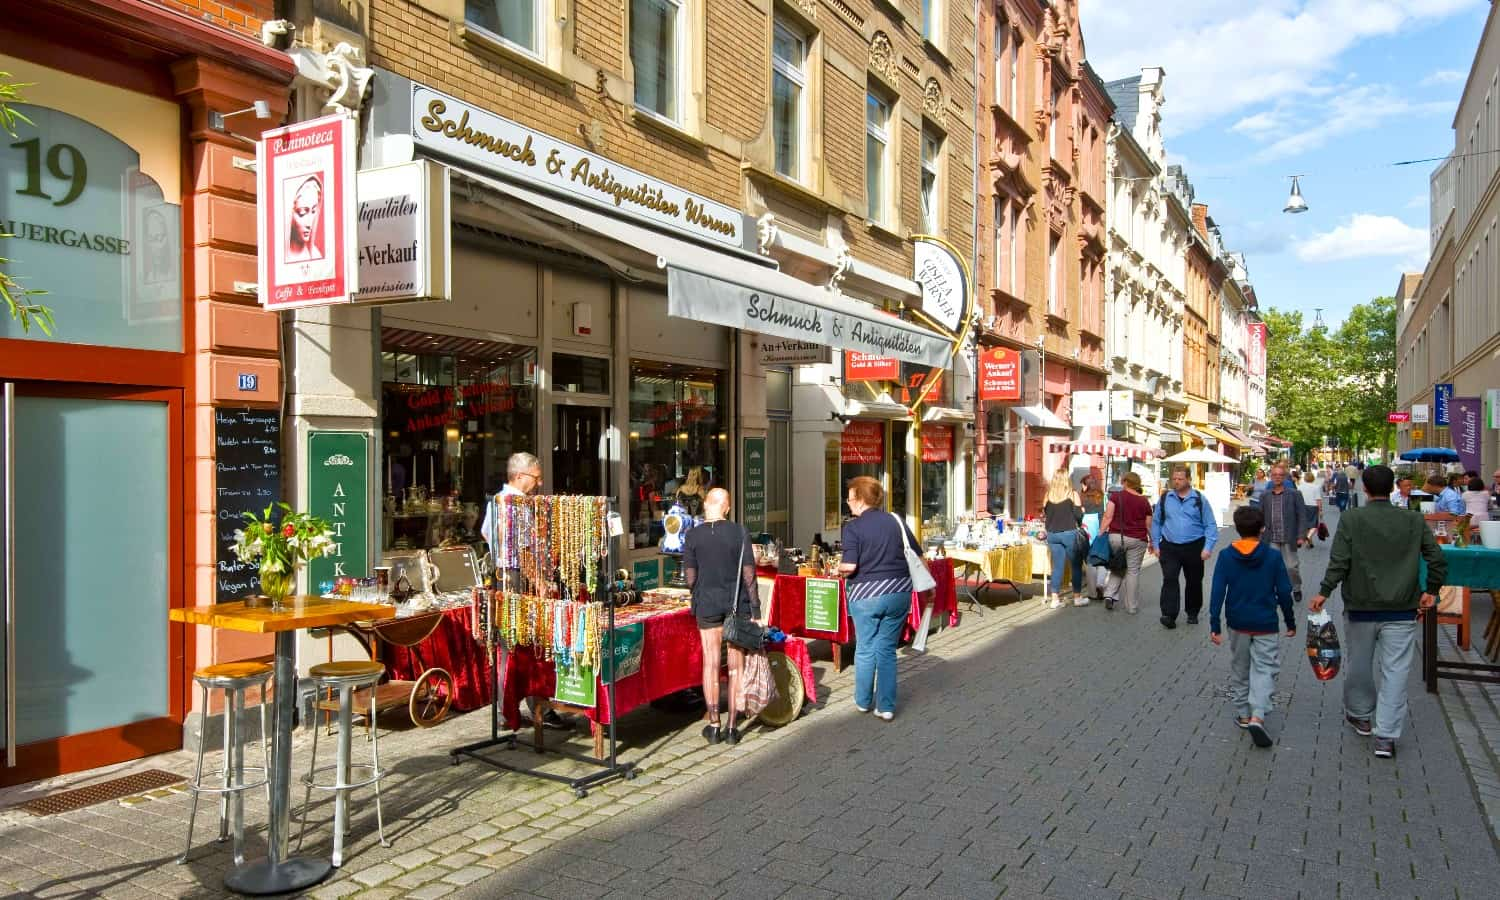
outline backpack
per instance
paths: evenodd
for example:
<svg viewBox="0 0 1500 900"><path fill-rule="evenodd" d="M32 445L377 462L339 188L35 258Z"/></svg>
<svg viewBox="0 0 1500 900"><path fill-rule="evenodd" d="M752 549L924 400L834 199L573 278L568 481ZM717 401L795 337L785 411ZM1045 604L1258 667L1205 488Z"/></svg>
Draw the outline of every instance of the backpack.
<svg viewBox="0 0 1500 900"><path fill-rule="evenodd" d="M1158 525L1164 525L1164 514L1165 499L1166 495L1173 492L1169 490L1163 494L1155 508L1154 513ZM1197 489L1193 489L1191 498L1196 504L1195 511L1201 521L1201 516L1203 509L1203 500L1201 492Z"/></svg>

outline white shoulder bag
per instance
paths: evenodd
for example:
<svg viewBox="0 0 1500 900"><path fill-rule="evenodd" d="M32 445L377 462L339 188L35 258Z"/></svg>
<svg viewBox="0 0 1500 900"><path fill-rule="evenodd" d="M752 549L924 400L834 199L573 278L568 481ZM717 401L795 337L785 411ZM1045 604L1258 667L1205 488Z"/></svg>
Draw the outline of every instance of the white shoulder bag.
<svg viewBox="0 0 1500 900"><path fill-rule="evenodd" d="M910 545L906 540L907 535L905 526L901 519L896 513L892 512L891 516L898 523L898 532L914 591L918 593L934 590L936 586L935 580L922 558Z"/></svg>

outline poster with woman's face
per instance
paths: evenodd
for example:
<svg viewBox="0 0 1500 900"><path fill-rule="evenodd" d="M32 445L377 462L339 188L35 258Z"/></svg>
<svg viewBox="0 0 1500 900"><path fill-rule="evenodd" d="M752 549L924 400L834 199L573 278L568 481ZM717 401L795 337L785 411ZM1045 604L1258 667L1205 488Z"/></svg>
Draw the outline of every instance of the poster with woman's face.
<svg viewBox="0 0 1500 900"><path fill-rule="evenodd" d="M352 210L353 170L353 129L349 119L337 116L298 124L266 133L261 142L259 151L261 298L267 309L346 303L357 287Z"/></svg>

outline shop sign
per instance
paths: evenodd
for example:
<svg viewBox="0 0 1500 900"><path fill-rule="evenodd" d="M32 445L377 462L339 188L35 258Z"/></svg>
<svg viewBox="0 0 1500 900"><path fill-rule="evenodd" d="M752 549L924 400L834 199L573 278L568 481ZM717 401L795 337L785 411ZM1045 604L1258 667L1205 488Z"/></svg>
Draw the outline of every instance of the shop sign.
<svg viewBox="0 0 1500 900"><path fill-rule="evenodd" d="M926 236L914 236L914 279L921 287L922 310L950 332L958 333L968 313L969 291L965 268L958 255L944 241Z"/></svg>
<svg viewBox="0 0 1500 900"><path fill-rule="evenodd" d="M581 666L566 667L560 658L554 658L555 680L553 699L560 702L580 707L591 708L596 705L597 691L597 680L593 668Z"/></svg>
<svg viewBox="0 0 1500 900"><path fill-rule="evenodd" d="M1125 421L1133 418L1135 414L1134 403L1134 392L1130 390L1119 390L1110 392L1109 397L1110 420L1115 421Z"/></svg>
<svg viewBox="0 0 1500 900"><path fill-rule="evenodd" d="M1414 442L1421 442L1425 440L1425 428L1421 426L1413 426L1411 430L1411 437Z"/></svg>
<svg viewBox="0 0 1500 900"><path fill-rule="evenodd" d="M448 206L450 177L448 168L426 159L360 172L357 177L359 207L357 233L359 271L356 303L385 303L451 299L450 261L451 257L451 223Z"/></svg>
<svg viewBox="0 0 1500 900"><path fill-rule="evenodd" d="M762 365L807 365L831 363L831 348L824 344L788 339L762 338L760 344Z"/></svg>
<svg viewBox="0 0 1500 900"><path fill-rule="evenodd" d="M1481 400L1477 397L1452 397L1449 402L1452 418L1450 438L1454 450L1459 454L1461 462L1465 471L1480 471L1482 464L1481 455L1480 432Z"/></svg>
<svg viewBox="0 0 1500 900"><path fill-rule="evenodd" d="M357 207L355 191L355 126L352 116L333 115L265 132L257 146L257 171L259 262L259 300L268 311L349 303L358 285Z"/></svg>
<svg viewBox="0 0 1500 900"><path fill-rule="evenodd" d="M112 134L70 113L31 104L15 104L15 136L0 146L0 234L12 236L0 243L0 255L9 259L5 270L24 287L47 291L39 300L55 312L59 338L71 343L168 351L182 350L182 248L180 207L164 196L162 187L143 170L141 153ZM0 310L0 338L43 337L38 331L26 334L12 317ZM169 164L180 167L180 158L172 157Z"/></svg>
<svg viewBox="0 0 1500 900"><path fill-rule="evenodd" d="M1434 426L1450 426L1449 405L1454 393L1454 387L1452 383L1444 383L1434 385L1433 422Z"/></svg>
<svg viewBox="0 0 1500 900"><path fill-rule="evenodd" d="M1490 429L1500 429L1500 388L1491 388L1486 391L1484 396L1485 402L1485 417L1486 427Z"/></svg>
<svg viewBox="0 0 1500 900"><path fill-rule="evenodd" d="M641 669L644 641L645 622L637 622L629 625L619 626L613 629L614 652L612 660L606 657L600 677L601 683L606 684L637 674ZM607 638L600 647L606 648L610 645Z"/></svg>
<svg viewBox="0 0 1500 900"><path fill-rule="evenodd" d="M632 566L632 578L637 590L642 591L650 590L660 587L661 581L660 575L661 567L659 559L647 559L634 562Z"/></svg>
<svg viewBox="0 0 1500 900"><path fill-rule="evenodd" d="M361 432L315 431L309 433L307 455L309 471L308 512L328 521L334 532L335 550L333 555L307 562L309 583L314 590L338 577L365 577L369 570L369 436Z"/></svg>
<svg viewBox="0 0 1500 900"><path fill-rule="evenodd" d="M827 632L839 632L840 582L835 579L809 578L805 580L805 597L804 626L806 631Z"/></svg>
<svg viewBox="0 0 1500 900"><path fill-rule="evenodd" d="M954 459L955 432L953 426L927 424L922 426L921 437L921 455L923 463L950 462Z"/></svg>
<svg viewBox="0 0 1500 900"><path fill-rule="evenodd" d="M744 526L752 535L766 531L767 495L765 448L767 438L761 437L743 437L741 518Z"/></svg>
<svg viewBox="0 0 1500 900"><path fill-rule="evenodd" d="M214 474L216 542L215 602L225 602L253 595L259 592L258 564L241 562L235 553L235 532L245 526L244 513L263 515L265 508L281 500L280 415L276 409L246 408L214 408Z"/></svg>
<svg viewBox="0 0 1500 900"><path fill-rule="evenodd" d="M1109 408L1109 391L1074 391L1072 395L1071 414L1071 424L1076 427L1108 427L1110 419Z"/></svg>
<svg viewBox="0 0 1500 900"><path fill-rule="evenodd" d="M1388 413L1387 419L1388 423L1405 423L1411 421L1411 413L1402 411L1393 411Z"/></svg>
<svg viewBox="0 0 1500 900"><path fill-rule="evenodd" d="M995 347L984 350L980 355L980 399L986 401L1015 401L1021 398L1021 361L1019 352L1005 347Z"/></svg>
<svg viewBox="0 0 1500 900"><path fill-rule="evenodd" d="M890 381L900 379L899 362L896 358L873 355L847 350L844 354L845 382Z"/></svg>
<svg viewBox="0 0 1500 900"><path fill-rule="evenodd" d="M883 422L866 420L854 420L847 424L842 434L840 461L845 464L882 464L885 454L884 439L885 427Z"/></svg>
<svg viewBox="0 0 1500 900"><path fill-rule="evenodd" d="M1429 406L1426 404L1413 404L1411 408L1411 422L1417 424L1425 424L1429 422Z"/></svg>
<svg viewBox="0 0 1500 900"><path fill-rule="evenodd" d="M547 189L648 222L737 249L743 247L743 214L738 210L647 175L612 160L558 140L425 86L412 84L412 136L417 146Z"/></svg>
<svg viewBox="0 0 1500 900"><path fill-rule="evenodd" d="M1247 355L1247 366L1249 374L1259 376L1265 374L1265 366L1267 350L1268 326L1262 322L1252 322L1247 325L1247 336L1248 340Z"/></svg>

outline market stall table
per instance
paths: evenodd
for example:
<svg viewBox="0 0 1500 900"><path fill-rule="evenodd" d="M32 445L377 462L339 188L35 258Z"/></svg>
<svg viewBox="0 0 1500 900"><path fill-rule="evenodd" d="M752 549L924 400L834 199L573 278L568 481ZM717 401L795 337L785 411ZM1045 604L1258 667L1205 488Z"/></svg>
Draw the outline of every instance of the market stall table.
<svg viewBox="0 0 1500 900"><path fill-rule="evenodd" d="M972 603L977 603L978 594L993 583L1007 585L1020 596L1020 585L1035 581L1034 573L1036 558L1035 547L1045 550L1045 546L1029 541L990 550L957 548L945 551L948 559L963 570L964 590ZM976 575L983 580L976 586L970 587L967 580ZM1050 576L1050 557L1047 557L1047 570L1042 577Z"/></svg>
<svg viewBox="0 0 1500 900"><path fill-rule="evenodd" d="M1500 551L1477 546L1460 547L1440 544L1448 569L1445 584L1470 590L1500 591ZM1423 641L1423 676L1429 693L1436 693L1438 678L1500 684L1500 664L1453 662L1438 659L1437 629L1439 616L1425 611L1422 615ZM1419 577L1425 589L1426 568L1424 562Z"/></svg>
<svg viewBox="0 0 1500 900"><path fill-rule="evenodd" d="M395 607L308 596L290 597L282 607L274 609L268 601L241 601L169 610L170 621L245 632L275 634L274 688L274 730L270 774L270 814L267 857L238 865L225 874L225 887L238 893L260 895L295 891L321 882L331 872L330 860L310 857L288 857L291 745L296 696L295 634L299 629L338 626L357 621L376 621L395 617ZM236 821L243 816L241 795L236 794L232 802ZM337 802L347 802L341 793Z"/></svg>

